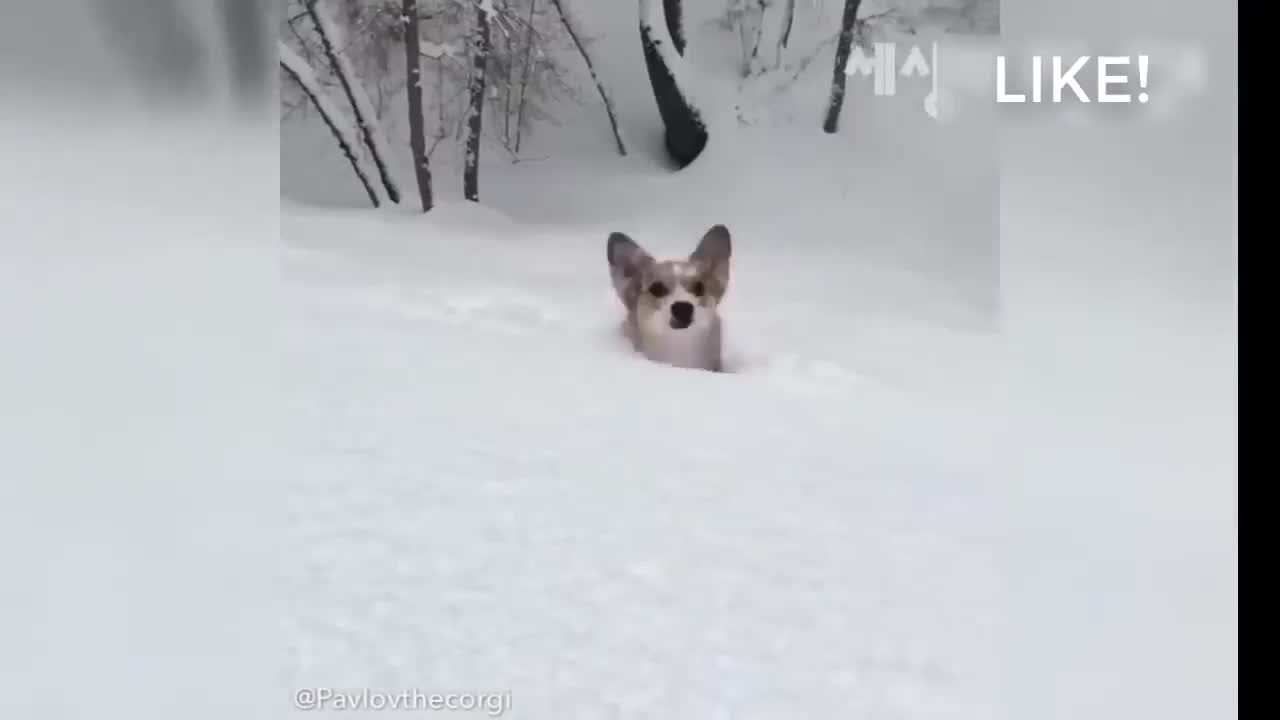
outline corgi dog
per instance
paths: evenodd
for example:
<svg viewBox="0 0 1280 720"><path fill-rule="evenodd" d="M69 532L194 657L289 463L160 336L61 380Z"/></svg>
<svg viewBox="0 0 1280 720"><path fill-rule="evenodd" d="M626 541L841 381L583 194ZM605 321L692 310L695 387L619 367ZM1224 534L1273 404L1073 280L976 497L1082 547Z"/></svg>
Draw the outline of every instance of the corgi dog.
<svg viewBox="0 0 1280 720"><path fill-rule="evenodd" d="M628 236L619 232L611 233L607 241L607 257L612 284L627 313L621 329L635 350L652 361L678 367L723 372L723 362L721 352L722 322L718 311L728 289L731 252L731 236L725 225L715 225L708 230L688 258L658 261Z"/></svg>

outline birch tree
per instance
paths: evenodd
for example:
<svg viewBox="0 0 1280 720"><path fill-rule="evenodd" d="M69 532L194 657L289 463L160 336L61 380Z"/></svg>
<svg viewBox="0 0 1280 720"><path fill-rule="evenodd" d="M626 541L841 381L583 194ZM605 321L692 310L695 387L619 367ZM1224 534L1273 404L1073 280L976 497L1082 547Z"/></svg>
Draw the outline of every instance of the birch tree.
<svg viewBox="0 0 1280 720"><path fill-rule="evenodd" d="M475 202L479 201L479 162L487 64L490 51L490 34L489 21L493 11L492 0L475 0L475 22L469 41L472 63L469 85L469 105L466 126L466 143L463 178L464 199Z"/></svg>

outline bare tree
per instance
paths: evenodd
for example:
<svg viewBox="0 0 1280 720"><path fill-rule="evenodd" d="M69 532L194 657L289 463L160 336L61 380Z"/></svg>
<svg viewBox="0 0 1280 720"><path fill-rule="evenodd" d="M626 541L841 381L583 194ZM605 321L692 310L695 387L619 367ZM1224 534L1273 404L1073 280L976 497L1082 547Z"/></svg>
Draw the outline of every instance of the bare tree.
<svg viewBox="0 0 1280 720"><path fill-rule="evenodd" d="M350 103L362 138L372 157L388 196L393 203L400 203L399 185L391 171L390 154L374 108L349 61L343 53L345 46L344 35L338 25L330 16L327 8L321 8L321 0L305 0L306 10L314 25L321 42L324 52Z"/></svg>
<svg viewBox="0 0 1280 720"><path fill-rule="evenodd" d="M538 0L505 0L494 3L488 19L490 40L487 62L485 124L497 129L489 133L491 138L496 137L515 163L520 161L525 137L540 122L557 123L556 110L563 106L554 100L567 100L574 104L582 104L577 88L567 81L568 74L561 58L561 44L568 39L564 24L549 3ZM457 54L465 57L461 74L463 110L458 127L465 128L469 113L468 91L472 74L470 53L472 29L473 0L460 0L466 16L454 21L454 28L464 27L457 44L468 50Z"/></svg>
<svg viewBox="0 0 1280 720"><path fill-rule="evenodd" d="M433 205L431 175L426 151L420 54L420 26L417 0L403 0L402 8L404 21L407 92L411 149L414 169L422 207L424 213L430 211Z"/></svg>
<svg viewBox="0 0 1280 720"><path fill-rule="evenodd" d="M834 64L833 77L828 106L823 127L824 133L833 134L837 131L846 88L847 74L846 68L848 64L855 31L855 27L860 0L846 0L842 17L840 34L838 38Z"/></svg>
<svg viewBox="0 0 1280 720"><path fill-rule="evenodd" d="M489 21L493 10L492 0L475 0L475 22L469 43L472 60L472 69L469 82L469 108L466 125L466 147L464 165L464 198L477 203L479 199L478 181L478 169L482 131L482 123L487 65L490 49Z"/></svg>
<svg viewBox="0 0 1280 720"><path fill-rule="evenodd" d="M348 160L367 194L372 205L376 208L381 206L383 198L362 167L355 151L357 142L354 129L346 121L338 107L328 95L305 60L280 40L278 46L280 67L299 87L308 97L336 139L341 150Z"/></svg>
<svg viewBox="0 0 1280 720"><path fill-rule="evenodd" d="M560 16L566 30L583 59L603 102L616 142L619 154L623 156L627 155L626 147L616 114L613 101L603 82L598 75L591 57L584 43L583 34L575 16L565 8L565 0L551 0Z"/></svg>

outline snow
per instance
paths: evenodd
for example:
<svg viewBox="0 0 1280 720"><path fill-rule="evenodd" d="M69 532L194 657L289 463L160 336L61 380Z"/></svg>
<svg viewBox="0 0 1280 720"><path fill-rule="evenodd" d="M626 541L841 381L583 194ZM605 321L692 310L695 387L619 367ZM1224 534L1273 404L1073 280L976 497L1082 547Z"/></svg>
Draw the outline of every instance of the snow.
<svg viewBox="0 0 1280 720"><path fill-rule="evenodd" d="M295 683L400 686L427 679L444 688L511 689L520 717L591 717L616 712L645 717L778 717L786 713L900 713L923 718L977 717L988 713L993 596L990 550L989 422L981 377L992 362L987 338L869 310L877 272L850 273L849 286L822 280L840 260L829 252L796 263L748 235L727 314L735 367L723 375L656 367L635 356L616 333L620 309L608 285L601 233L540 230L452 207L431 218L386 218L294 208L286 216L289 392L294 430L308 439L304 465L291 479L294 553L305 560L292 578L301 602L287 629L295 644ZM908 382L888 372L897 360L944 357L969 368L969 381Z"/></svg>
<svg viewBox="0 0 1280 720"><path fill-rule="evenodd" d="M0 714L5 717L209 718L259 716L282 696L273 685L281 651L274 637L270 593L282 497L272 477L281 469L274 381L278 292L275 133L227 128L224 109L203 105L198 121L148 114L136 104L126 110L71 103L67 94L0 119L5 199L0 217L0 320L6 343L0 358L0 528L2 672L22 693L3 693ZM96 125L71 148L66 143L90 112ZM102 91L127 90L126 79L118 77ZM211 693L212 677L225 691Z"/></svg>

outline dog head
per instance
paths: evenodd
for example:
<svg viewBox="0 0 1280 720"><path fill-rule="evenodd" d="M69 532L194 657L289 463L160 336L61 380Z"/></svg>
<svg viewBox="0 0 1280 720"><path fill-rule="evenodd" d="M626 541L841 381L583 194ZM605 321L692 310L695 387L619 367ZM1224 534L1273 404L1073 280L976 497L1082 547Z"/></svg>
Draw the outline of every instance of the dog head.
<svg viewBox="0 0 1280 720"><path fill-rule="evenodd" d="M731 250L730 233L724 225L715 225L707 231L692 253L685 259L657 260L625 234L615 232L608 237L607 256L612 283L619 298L630 313L634 314L638 328L644 333L658 336L706 329L715 323L719 306L728 290Z"/></svg>

